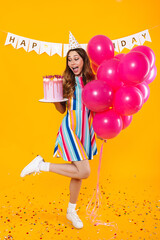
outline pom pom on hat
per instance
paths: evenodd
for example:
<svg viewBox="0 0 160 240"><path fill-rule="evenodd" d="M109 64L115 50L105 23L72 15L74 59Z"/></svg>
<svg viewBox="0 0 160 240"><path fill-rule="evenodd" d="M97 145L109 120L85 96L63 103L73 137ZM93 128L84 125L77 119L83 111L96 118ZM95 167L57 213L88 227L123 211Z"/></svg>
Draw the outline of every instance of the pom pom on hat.
<svg viewBox="0 0 160 240"><path fill-rule="evenodd" d="M81 46L77 41L71 32L69 32L69 50L72 49L79 48L83 48Z"/></svg>

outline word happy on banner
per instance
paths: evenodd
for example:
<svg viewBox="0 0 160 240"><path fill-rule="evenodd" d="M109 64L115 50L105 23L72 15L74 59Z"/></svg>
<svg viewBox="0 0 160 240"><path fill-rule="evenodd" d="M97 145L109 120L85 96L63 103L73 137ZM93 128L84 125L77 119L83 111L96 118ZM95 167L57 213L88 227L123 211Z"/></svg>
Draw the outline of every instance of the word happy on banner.
<svg viewBox="0 0 160 240"><path fill-rule="evenodd" d="M15 48L17 49L22 48L27 52L35 51L36 53L41 54L45 52L50 56L51 56L57 53L58 55L62 57L62 44L60 43L54 43L39 41L23 37L10 33L8 33L6 40L5 45L9 45L10 44Z"/></svg>
<svg viewBox="0 0 160 240"><path fill-rule="evenodd" d="M27 38L23 37L10 33L8 33L6 40L5 45L9 45L10 44L15 48L17 49L22 48L27 52L35 51L38 54L46 53L50 56L52 56L55 54L57 54L62 57L62 44L63 46L63 57L65 57L69 49L69 44L55 43L40 41ZM131 49L132 49L134 45L143 45L145 41L147 41L151 42L151 40L148 29L143 31L135 34L122 38L114 40L112 40L114 47L115 52L121 52L124 48ZM87 44L80 44L81 47L85 50L87 50Z"/></svg>

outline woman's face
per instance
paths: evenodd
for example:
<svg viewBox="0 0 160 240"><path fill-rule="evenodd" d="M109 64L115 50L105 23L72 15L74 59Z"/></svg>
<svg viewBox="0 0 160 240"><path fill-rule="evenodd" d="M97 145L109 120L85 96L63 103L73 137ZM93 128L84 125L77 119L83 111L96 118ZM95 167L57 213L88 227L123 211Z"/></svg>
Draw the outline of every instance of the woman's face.
<svg viewBox="0 0 160 240"><path fill-rule="evenodd" d="M82 57L75 51L71 51L68 56L68 65L69 67L73 72L76 76L82 76L83 63L84 65Z"/></svg>

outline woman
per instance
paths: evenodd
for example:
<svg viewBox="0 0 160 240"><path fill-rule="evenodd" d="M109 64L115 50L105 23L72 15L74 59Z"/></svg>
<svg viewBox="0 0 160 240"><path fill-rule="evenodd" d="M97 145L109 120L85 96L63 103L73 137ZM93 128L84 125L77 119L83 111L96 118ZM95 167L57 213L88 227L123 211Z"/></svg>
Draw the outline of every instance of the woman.
<svg viewBox="0 0 160 240"><path fill-rule="evenodd" d="M82 182L82 179L88 178L90 174L90 169L89 160L93 159L93 155L97 155L97 148L95 138L95 134L92 126L93 114L82 102L82 92L84 85L90 81L95 79L95 75L94 75L90 66L90 62L88 57L85 51L81 48L76 48L68 51L66 58L66 68L63 74L64 80L63 88L64 92L64 97L68 98L68 103L54 103L56 108L59 112L63 114L67 109L67 113L63 119L58 132L54 150L54 157L59 157L60 155L66 161L70 162L71 164L68 163L64 164L57 164L45 162L41 156L39 155L24 168L21 173L21 178L29 174L38 172L43 171L48 171L56 173L61 175L66 176L71 178L70 185L70 200L67 211L67 217L72 223L74 227L79 228L83 228L83 222L79 218L77 214L75 209Z"/></svg>

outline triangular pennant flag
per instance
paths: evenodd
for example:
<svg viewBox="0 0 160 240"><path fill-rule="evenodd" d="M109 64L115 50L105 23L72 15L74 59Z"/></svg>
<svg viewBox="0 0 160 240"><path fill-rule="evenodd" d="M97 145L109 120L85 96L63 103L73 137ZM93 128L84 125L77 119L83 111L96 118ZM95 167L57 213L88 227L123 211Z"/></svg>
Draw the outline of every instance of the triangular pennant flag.
<svg viewBox="0 0 160 240"><path fill-rule="evenodd" d="M51 43L51 56L54 56L52 55L57 54L62 57L62 43Z"/></svg>
<svg viewBox="0 0 160 240"><path fill-rule="evenodd" d="M63 57L66 57L67 53L69 49L69 44L63 44Z"/></svg>
<svg viewBox="0 0 160 240"><path fill-rule="evenodd" d="M30 39L29 43L29 47L28 52L34 51L38 53L39 55L40 45L40 41Z"/></svg>
<svg viewBox="0 0 160 240"><path fill-rule="evenodd" d="M139 33L138 32L139 38L141 45L146 41L152 42L151 41L150 35L148 30L145 30L143 31Z"/></svg>
<svg viewBox="0 0 160 240"><path fill-rule="evenodd" d="M5 45L9 45L10 44L15 48L16 48L19 36L16 35L8 32L6 40Z"/></svg>
<svg viewBox="0 0 160 240"><path fill-rule="evenodd" d="M50 57L51 48L51 44L48 42L41 41L40 44L40 54L45 53L47 53Z"/></svg>
<svg viewBox="0 0 160 240"><path fill-rule="evenodd" d="M118 45L118 41L116 40L112 40L113 46L114 46L114 50L115 52L119 52Z"/></svg>
<svg viewBox="0 0 160 240"><path fill-rule="evenodd" d="M26 52L27 52L29 44L29 39L28 38L20 37L19 36L17 47L17 49L22 48L24 48Z"/></svg>

